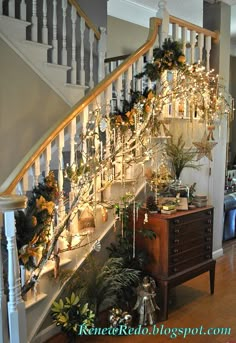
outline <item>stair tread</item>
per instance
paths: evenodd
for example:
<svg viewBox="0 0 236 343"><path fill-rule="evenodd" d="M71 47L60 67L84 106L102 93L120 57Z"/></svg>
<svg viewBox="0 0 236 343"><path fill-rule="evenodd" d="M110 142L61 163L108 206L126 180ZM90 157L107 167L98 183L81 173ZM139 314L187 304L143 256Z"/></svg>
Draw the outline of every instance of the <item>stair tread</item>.
<svg viewBox="0 0 236 343"><path fill-rule="evenodd" d="M85 89L89 88L89 86L86 86L85 84L85 86L78 84L65 83L65 86L68 87L74 88Z"/></svg>
<svg viewBox="0 0 236 343"><path fill-rule="evenodd" d="M53 270L54 268L54 261L48 261L43 270L42 275L47 273ZM73 260L66 258L62 259L60 261L60 267L61 267L70 263Z"/></svg>
<svg viewBox="0 0 236 343"><path fill-rule="evenodd" d="M32 294L32 298L29 298L31 299L25 301L25 308L27 309L33 306L39 302L43 300L47 297L47 294L45 293L40 293L35 296L35 298Z"/></svg>
<svg viewBox="0 0 236 343"><path fill-rule="evenodd" d="M70 70L71 68L71 67L63 65L56 64L54 63L46 62L43 64L56 69Z"/></svg>
<svg viewBox="0 0 236 343"><path fill-rule="evenodd" d="M30 22L16 18L10 17L7 15L2 15L4 14L0 15L0 20L4 20L13 22L18 23L20 23L26 27L31 25L31 22Z"/></svg>
<svg viewBox="0 0 236 343"><path fill-rule="evenodd" d="M46 44L33 41L29 40L25 40L24 43L28 45L31 45L36 47L48 49L52 48L52 45L50 45Z"/></svg>

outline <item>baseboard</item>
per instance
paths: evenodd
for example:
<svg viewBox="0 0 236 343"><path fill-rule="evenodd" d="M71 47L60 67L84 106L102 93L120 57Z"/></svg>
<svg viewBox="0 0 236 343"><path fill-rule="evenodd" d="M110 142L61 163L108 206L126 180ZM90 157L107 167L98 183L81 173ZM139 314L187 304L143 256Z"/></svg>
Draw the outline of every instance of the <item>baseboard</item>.
<svg viewBox="0 0 236 343"><path fill-rule="evenodd" d="M222 256L223 256L223 250L221 247L220 249L213 251L213 259L216 259Z"/></svg>
<svg viewBox="0 0 236 343"><path fill-rule="evenodd" d="M30 343L43 343L48 339L56 335L57 334L61 331L59 327L58 327L54 324L53 324L39 332L38 335L31 340Z"/></svg>

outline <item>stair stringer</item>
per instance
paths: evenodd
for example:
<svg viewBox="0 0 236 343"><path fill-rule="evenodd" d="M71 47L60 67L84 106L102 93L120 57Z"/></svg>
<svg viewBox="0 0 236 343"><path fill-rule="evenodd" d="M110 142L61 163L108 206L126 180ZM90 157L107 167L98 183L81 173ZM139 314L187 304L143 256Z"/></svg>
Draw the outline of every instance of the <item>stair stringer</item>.
<svg viewBox="0 0 236 343"><path fill-rule="evenodd" d="M100 213L101 208L98 208L97 212L96 227L95 233L90 236L89 240L91 243L87 247L77 250L73 251L69 251L65 253L65 258L72 259L68 268L73 269L74 273L81 267L88 255L93 252L93 245L96 240L101 241L102 247L105 251L105 246L103 246L103 241L110 241L110 236L108 239L108 235L112 233L112 229L115 223L114 215L112 210L109 210L108 217L108 221L104 223L101 218L102 217ZM52 304L60 295L63 289L69 284L70 280L69 278L62 286L62 287L55 292L52 287L52 283L49 284L50 291L48 291L46 300L44 302L44 309L38 311L37 313L40 313L40 316L36 314L27 312L27 324L30 316L30 318L37 316L37 322L30 332L28 331L28 339L30 343L38 343L42 342L42 336L44 332L48 336L44 338L46 339L50 337L50 331L52 337L55 333L55 326L50 322L47 328L40 331L40 328L49 315ZM111 194L117 194L117 200L119 196L121 189L120 184L115 184L111 186ZM135 196L136 198L144 188L145 183L143 181L141 177L136 189ZM133 188L133 184L127 185L127 191L134 189ZM96 255L100 253L95 252Z"/></svg>
<svg viewBox="0 0 236 343"><path fill-rule="evenodd" d="M47 62L47 58L48 50L53 48L49 45L26 40L26 28L31 25L31 23L21 20L5 16L0 16L0 36L34 71L46 83L70 106L74 105L85 95L85 91L88 87L87 86L75 85L67 83L67 73L71 68L68 66L64 66Z"/></svg>

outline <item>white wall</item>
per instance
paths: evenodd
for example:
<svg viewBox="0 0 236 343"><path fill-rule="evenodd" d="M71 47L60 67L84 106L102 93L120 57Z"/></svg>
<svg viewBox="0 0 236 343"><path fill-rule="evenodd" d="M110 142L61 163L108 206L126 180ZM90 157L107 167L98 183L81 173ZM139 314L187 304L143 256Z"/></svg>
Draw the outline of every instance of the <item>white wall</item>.
<svg viewBox="0 0 236 343"><path fill-rule="evenodd" d="M121 19L110 16L108 16L107 27L108 36L107 45L107 57L111 57L129 54L133 52L138 48L146 41L148 34L148 28L135 24L129 22Z"/></svg>
<svg viewBox="0 0 236 343"><path fill-rule="evenodd" d="M160 1L154 0L131 0L108 0L108 15L116 17L145 27L149 27L149 17L155 17L158 9L158 2ZM170 14L177 17L188 21L192 23L197 25L202 26L203 18L203 0L196 0L192 1L186 0L167 0L167 8Z"/></svg>
<svg viewBox="0 0 236 343"><path fill-rule="evenodd" d="M0 88L0 159L1 163L0 184L3 182L31 148L52 125L61 118L64 117L69 109L68 105L27 65L23 61L5 42L0 39L0 73L1 77Z"/></svg>

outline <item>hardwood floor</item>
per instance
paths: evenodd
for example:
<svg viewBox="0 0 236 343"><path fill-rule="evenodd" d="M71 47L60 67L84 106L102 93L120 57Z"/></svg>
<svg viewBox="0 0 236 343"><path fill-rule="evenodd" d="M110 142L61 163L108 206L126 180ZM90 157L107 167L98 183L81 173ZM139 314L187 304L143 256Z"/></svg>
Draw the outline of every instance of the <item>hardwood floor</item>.
<svg viewBox="0 0 236 343"><path fill-rule="evenodd" d="M236 240L224 243L224 256L217 259L216 266L215 289L214 295L210 295L209 282L209 275L206 273L191 280L175 288L171 298L172 300L169 306L169 317L167 321L157 323L157 327L163 325L167 328L196 328L202 325L205 330L212 328L231 328L231 335L197 335L187 336L185 339L181 336L174 338L162 335L155 335L115 336L87 336L78 337L78 342L93 343L110 343L115 341L117 343L130 343L135 341L135 343L150 343L159 342L164 343L168 342L185 343L236 343ZM58 335L47 341L47 343L69 343L63 335Z"/></svg>

